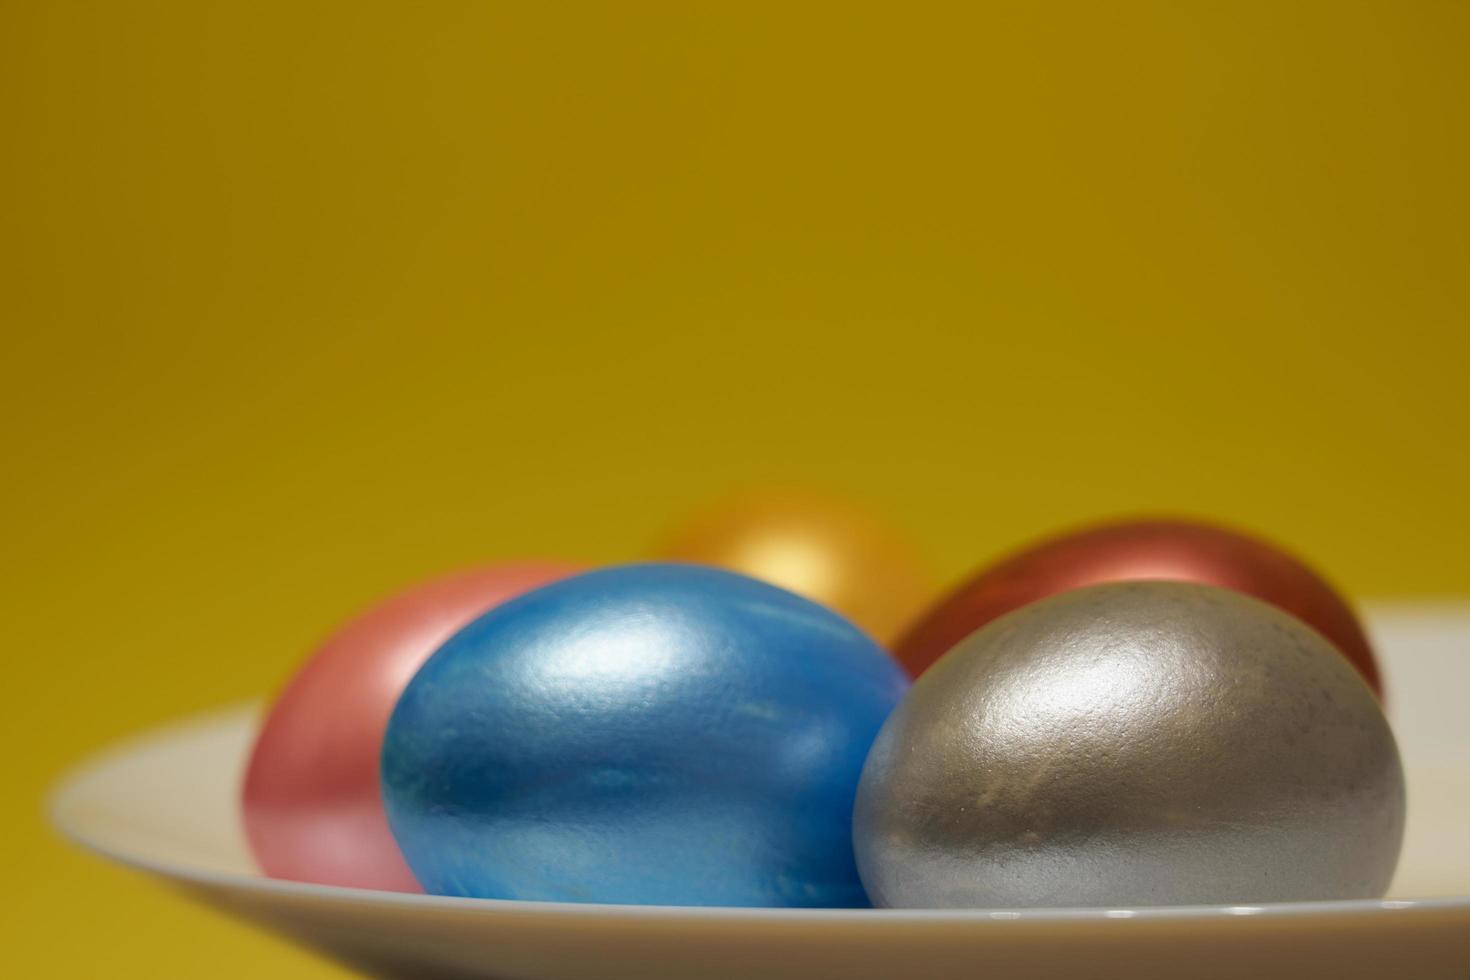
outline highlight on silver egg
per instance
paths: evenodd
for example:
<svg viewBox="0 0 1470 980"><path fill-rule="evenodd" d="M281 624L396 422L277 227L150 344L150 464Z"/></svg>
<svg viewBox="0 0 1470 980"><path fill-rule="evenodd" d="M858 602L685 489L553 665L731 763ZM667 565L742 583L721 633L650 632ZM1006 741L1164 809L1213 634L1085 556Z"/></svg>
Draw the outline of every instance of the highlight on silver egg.
<svg viewBox="0 0 1470 980"><path fill-rule="evenodd" d="M963 639L923 676L887 721L865 764L854 812L854 839L859 872L874 905L891 907L1055 907L1253 903L1374 897L1384 894L1395 870L1405 819L1405 785L1395 742L1377 700L1358 674L1320 634L1284 612L1247 596L1214 587L1172 581L1099 585L1060 594L1014 611Z"/></svg>

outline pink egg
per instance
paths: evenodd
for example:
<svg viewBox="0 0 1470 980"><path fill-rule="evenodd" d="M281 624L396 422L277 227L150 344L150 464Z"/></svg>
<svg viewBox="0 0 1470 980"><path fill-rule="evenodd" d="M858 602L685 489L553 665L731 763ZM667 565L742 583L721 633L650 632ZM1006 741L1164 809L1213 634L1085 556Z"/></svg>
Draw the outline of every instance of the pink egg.
<svg viewBox="0 0 1470 980"><path fill-rule="evenodd" d="M400 693L425 660L458 629L508 599L583 570L567 563L525 562L483 567L433 580L396 595L350 621L325 642L291 680L271 709L252 752L243 792L245 830L261 869L273 877L342 886L413 892L422 891L401 856L386 821L380 792L379 759L386 724Z"/></svg>

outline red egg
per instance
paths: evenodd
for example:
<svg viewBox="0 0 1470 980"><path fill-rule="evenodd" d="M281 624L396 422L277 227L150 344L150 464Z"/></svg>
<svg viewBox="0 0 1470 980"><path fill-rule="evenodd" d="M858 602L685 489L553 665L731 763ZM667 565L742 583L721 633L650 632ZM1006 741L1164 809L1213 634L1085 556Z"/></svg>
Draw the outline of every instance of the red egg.
<svg viewBox="0 0 1470 980"><path fill-rule="evenodd" d="M570 565L542 562L502 564L458 573L422 584L392 597L346 624L325 642L290 681L269 712L251 755L243 792L245 832L258 862L269 876L340 886L416 892L421 890L402 857L387 825L380 792L379 759L388 718L401 692L423 662L453 633L486 611L522 593L581 571Z"/></svg>
<svg viewBox="0 0 1470 980"><path fill-rule="evenodd" d="M1337 647L1381 696L1381 682L1372 649L1352 609L1319 575L1284 550L1239 532L1190 521L1152 520L1108 524L1049 539L1009 556L968 579L911 626L896 644L896 656L916 677L963 638L1003 614L1053 594L1080 587L1122 580L1180 580L1229 588L1272 603L1313 627Z"/></svg>

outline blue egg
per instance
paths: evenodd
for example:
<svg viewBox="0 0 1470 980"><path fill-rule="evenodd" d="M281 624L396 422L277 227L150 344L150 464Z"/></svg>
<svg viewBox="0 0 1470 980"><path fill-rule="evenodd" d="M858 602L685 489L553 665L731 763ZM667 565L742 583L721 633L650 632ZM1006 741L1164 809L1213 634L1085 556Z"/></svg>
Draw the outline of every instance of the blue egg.
<svg viewBox="0 0 1470 980"><path fill-rule="evenodd" d="M850 907L868 905L855 865L851 837L853 802L867 750L909 684L898 664L854 625L824 607L749 577L696 565L646 564L601 569L541 588L492 610L448 640L411 680L391 716L382 754L383 791L390 826L415 876L429 893L513 899L674 905Z"/></svg>

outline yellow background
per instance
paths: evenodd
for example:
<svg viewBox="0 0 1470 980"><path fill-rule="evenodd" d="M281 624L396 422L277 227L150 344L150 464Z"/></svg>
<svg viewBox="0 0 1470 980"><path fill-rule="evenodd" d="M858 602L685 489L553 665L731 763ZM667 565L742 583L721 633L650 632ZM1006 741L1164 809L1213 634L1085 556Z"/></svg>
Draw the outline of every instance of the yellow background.
<svg viewBox="0 0 1470 980"><path fill-rule="evenodd" d="M909 531L947 577L1034 533L1090 516L1162 507L1251 525L1298 548L1355 594L1470 593L1467 318L1470 307L1470 6L1451 3L700 4L10 3L0 6L0 399L3 410L3 954L14 976L332 976L334 971L55 843L39 816L43 789L63 766L107 741L177 715L271 690L321 634L363 602L423 574L488 557L545 554L609 560L638 554L673 515L733 483L817 483L866 500Z"/></svg>

